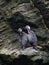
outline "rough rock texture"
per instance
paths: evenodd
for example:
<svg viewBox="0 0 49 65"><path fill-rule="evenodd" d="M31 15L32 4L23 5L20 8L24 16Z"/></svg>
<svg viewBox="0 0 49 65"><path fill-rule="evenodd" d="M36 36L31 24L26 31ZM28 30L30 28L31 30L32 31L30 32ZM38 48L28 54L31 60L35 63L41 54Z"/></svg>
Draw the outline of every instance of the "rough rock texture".
<svg viewBox="0 0 49 65"><path fill-rule="evenodd" d="M48 26L49 22L49 9L47 3L48 5L49 1L41 0L33 0L35 7L37 7L40 11L40 12L43 16L45 22L48 28L49 28L49 24ZM46 7L46 5L47 5L47 6Z"/></svg>
<svg viewBox="0 0 49 65"><path fill-rule="evenodd" d="M45 12L45 10L43 8L45 7L42 8L40 8L40 4L39 4L39 7L38 6L35 6L35 4L38 5L37 1L34 0L33 2L32 0L25 1L23 0L21 1L21 3L20 3L20 0L18 0L18 2L16 2L14 1L14 3L11 2L4 6L2 6L3 4L1 6L0 8L1 8L0 13L2 14L0 15L1 23L0 25L2 27L2 25L1 25L2 23L4 23L3 25L3 28L4 28L5 25L4 24L7 24L7 25L10 24L8 27L10 26L10 28L12 28L14 31L16 31L18 27L22 27L25 26L26 24L29 24L35 32L36 33L38 38L40 38L41 40L45 40L46 41L46 44L48 42L49 39L49 30L47 29L47 27L46 27L47 25L45 24L45 20L46 18L43 20L43 17L45 14L43 15L42 12ZM32 5L34 2L35 4L33 6ZM42 11L42 9L44 10L44 11ZM9 22L7 23L7 21ZM43 5L45 5L43 4ZM1 29L2 30L2 28ZM5 32L3 31L3 32ZM12 34L14 34L12 33ZM5 2L4 2L5 3ZM41 6L42 7L42 6ZM39 9L40 8L40 9ZM47 10L47 9L46 9ZM47 16L48 17L48 16ZM3 21L3 22L2 22ZM4 22L5 22L5 23ZM47 23L48 24L48 23ZM12 27L13 26L13 27ZM6 28L6 27L5 28ZM3 29L4 30L4 29ZM2 32L1 32L2 33ZM8 34L8 33L7 34ZM10 34L9 34L10 35Z"/></svg>
<svg viewBox="0 0 49 65"><path fill-rule="evenodd" d="M20 65L18 64L23 64L23 62L25 62L24 65L27 64L28 65L29 62L29 65L31 64L35 65L34 64L36 65L39 64L41 65L45 64L43 65L48 64L49 60L49 53L45 52L46 51L41 51L35 52L33 49L29 48L22 51L23 50L16 50L18 49L13 50L9 50L5 48L6 49L2 49L0 52L0 60L2 64L0 65L4 64L2 65L6 64L7 65L13 64L11 65L15 64L13 65L17 64ZM3 50L4 50L4 51L3 52ZM42 64L40 64L40 63L41 63Z"/></svg>
<svg viewBox="0 0 49 65"><path fill-rule="evenodd" d="M9 65L14 64L12 65L16 64L17 61L24 57L24 59L26 59L31 60L26 62L31 62L31 64L30 65L33 63L34 65L36 65L37 62L37 64L40 63L42 64L43 62L46 63L44 62L48 63L49 59L49 51L48 53L49 47L49 28L48 30L49 26L49 17L48 19L49 15L49 1L47 1L47 0L43 2L43 0L20 0L22 1L18 0L13 0L15 1L11 0L12 1L8 0L10 1L6 0L2 1L4 0L0 0L0 59L1 57L0 61L1 65L2 65L2 62L8 65L9 64ZM31 26L31 29L34 30L34 31L36 34L38 38L38 44L43 47L42 48L41 50L43 51L39 51L39 53L35 55L36 54L32 54L31 57L31 58L26 57L29 55L26 56L23 56L23 55L19 57L18 56L22 54L17 49L20 45L19 41L18 43L18 37L17 30L20 26L21 28L25 26L26 24ZM23 53L25 55L27 55L24 53L28 52L28 54L30 53L29 52L25 50ZM14 60L10 58L14 58L12 57L16 58L17 56L18 58L18 59L14 59ZM25 61L21 61L21 63L23 62ZM8 62L9 60L9 63ZM34 60L34 63L33 62Z"/></svg>

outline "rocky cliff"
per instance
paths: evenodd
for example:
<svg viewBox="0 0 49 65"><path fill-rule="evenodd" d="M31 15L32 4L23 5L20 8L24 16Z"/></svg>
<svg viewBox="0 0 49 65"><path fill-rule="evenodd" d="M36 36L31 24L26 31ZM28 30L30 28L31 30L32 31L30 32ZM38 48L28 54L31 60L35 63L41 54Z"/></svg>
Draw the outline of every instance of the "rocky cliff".
<svg viewBox="0 0 49 65"><path fill-rule="evenodd" d="M38 45L39 45L43 48L41 50L43 51L39 51L39 55L37 54L38 55L33 54L33 56L31 55L31 57L32 61L31 59L29 62L31 61L31 65L33 61L35 62L33 59L32 59L34 56L35 61L37 58L39 61L39 64L41 60L42 64L44 59L44 63L46 60L46 64L49 60L49 59L46 58L49 57L48 55L49 51L48 52L49 48L49 17L48 19L49 15L49 1L47 0L13 0L15 1L11 0L3 0L5 1L1 0L0 1L0 55L1 53L0 58L1 58L0 61L1 59L1 64L5 62L5 64L7 64L11 63L10 64L14 62L16 62L13 64L16 64L17 60L20 60L18 59L15 60L16 56L17 58L17 54L20 55L21 55L19 51L17 49L20 45L20 43L18 41L18 35L17 30L20 26L22 28L23 27L27 24L30 25L32 30L36 33L38 40ZM10 61L11 60L11 55L13 58L14 55L14 61L12 58L12 61ZM9 57L10 57L10 58L8 58L8 55L11 54ZM28 57L27 57L24 59L28 59ZM10 60L8 60L6 60L7 59L9 59L10 59ZM7 62L9 61L10 62L9 63ZM25 62L23 61L22 61L20 62ZM4 57L5 59L4 61ZM36 61L37 63L38 61ZM3 54L5 55L2 55ZM40 60L39 59L40 57ZM36 65L36 63L35 64Z"/></svg>

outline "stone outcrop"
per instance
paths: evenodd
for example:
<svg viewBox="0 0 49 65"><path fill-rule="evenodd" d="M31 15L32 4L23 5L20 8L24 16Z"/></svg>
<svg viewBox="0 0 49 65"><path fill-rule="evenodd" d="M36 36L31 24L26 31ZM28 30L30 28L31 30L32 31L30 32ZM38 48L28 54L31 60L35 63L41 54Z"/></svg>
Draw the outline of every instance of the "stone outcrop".
<svg viewBox="0 0 49 65"><path fill-rule="evenodd" d="M40 65L47 64L49 63L49 54L48 53L44 51L40 51L36 52L31 48L26 49L28 48L24 49L26 50L16 50L18 49L13 50L9 50L5 48L5 49L0 50L0 59L1 63L8 65L6 64L10 65L8 64L19 64L17 65L22 64L24 63L22 62L26 62L24 65L27 64L28 65L28 63L30 64L29 65L31 64L31 60L33 65L34 65L35 62L35 65L41 63ZM28 62L26 61L30 61ZM27 53L26 54L26 52L27 52Z"/></svg>
<svg viewBox="0 0 49 65"><path fill-rule="evenodd" d="M32 63L29 65L34 64L36 65L36 63L39 65L38 62L42 64L46 62L47 64L49 60L49 51L48 53L49 47L49 28L48 30L49 26L49 17L48 19L49 15L49 1L45 0L47 1L44 1L44 3L40 1L42 0L20 0L22 1L18 0L19 1L15 0L17 1L12 1L12 0L6 4L6 0L5 0L1 2L0 3L1 3L0 6L1 4L0 9L0 63L4 65L4 61L5 63L5 65L6 65L10 64L8 65L14 64L12 65L16 64L16 63L19 59L20 61L22 57L26 57L24 58L29 60L26 60L30 62ZM26 24L31 26L31 28L36 34L38 38L38 42L40 46L42 46L41 52L40 50L39 52L34 54L35 53L31 53L32 52L33 51L29 52L31 51L28 52L28 50L29 49L26 49L20 53L20 49L19 51L18 48L20 45L19 41L18 43L18 37L17 30L20 26L21 28L25 26ZM19 62L21 63L25 61L23 61L23 60ZM31 54L31 55L28 56L28 55L30 52ZM27 55L26 51L27 52L29 53ZM26 61L24 62L28 63ZM18 56L18 60L17 58Z"/></svg>

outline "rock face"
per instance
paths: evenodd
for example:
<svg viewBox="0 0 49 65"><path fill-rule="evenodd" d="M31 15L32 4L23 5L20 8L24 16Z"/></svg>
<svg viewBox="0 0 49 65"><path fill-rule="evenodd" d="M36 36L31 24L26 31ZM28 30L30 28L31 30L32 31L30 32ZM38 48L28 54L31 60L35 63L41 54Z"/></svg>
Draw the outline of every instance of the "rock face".
<svg viewBox="0 0 49 65"><path fill-rule="evenodd" d="M0 6L1 4L0 9L0 59L1 57L0 62L2 63L3 61L3 65L4 65L4 62L5 62L6 65L9 65L7 64L12 65L10 64L15 65L18 60L21 60L22 57L24 57L24 59L27 59L27 62L25 60L26 64L28 62L31 62L31 64L29 63L31 65L32 64L36 65L36 62L38 65L38 62L41 63L41 64L46 62L46 64L49 60L49 51L48 53L49 47L49 28L48 30L49 26L49 17L48 19L49 15L49 1L47 1L47 0L43 2L43 0L20 0L22 1L18 0L19 1L15 0L14 1L12 0L8 2L7 1L7 0L2 1L4 0L0 1ZM34 54L30 52L32 52L33 51L29 51L29 49L25 49L24 51L21 51L21 54L17 49L20 45L19 41L18 43L18 37L17 30L20 26L21 28L25 26L26 25L30 25L32 30L35 32L38 38L38 42L41 47L42 45L42 49L41 50L43 51L39 51L39 52ZM28 55L30 53L32 54L29 56L31 58L28 58ZM23 61L24 60L20 61L20 63L25 62ZM18 57L18 59L15 59L16 58ZM27 51L28 53L28 54L26 53ZM10 57L8 58L8 55ZM6 59L4 60L4 59L4 57ZM20 54L20 59L19 57ZM27 56L25 56L26 54ZM8 62L9 60L9 64ZM7 58L6 58L5 57L7 57ZM14 58L14 61L13 59ZM17 65L19 64L20 65L19 63Z"/></svg>
<svg viewBox="0 0 49 65"><path fill-rule="evenodd" d="M37 7L40 11L41 15L42 14L46 24L49 29L49 24L48 26L49 22L49 17L48 19L49 15L49 7L48 9L49 5L49 3L48 5L49 1L45 0L47 1L43 0L33 0L35 7Z"/></svg>
<svg viewBox="0 0 49 65"><path fill-rule="evenodd" d="M1 50L0 53L0 61L4 64L2 65L7 64L5 65L9 64L7 65L12 64L12 65L15 64L19 64L17 65L22 64L23 64L24 61L26 63L23 65L27 64L28 65L28 63L30 64L29 65L32 63L33 65L36 64L34 65L41 63L40 65L42 65L46 63L49 63L49 54L48 53L44 51L40 51L36 52L30 47L31 48L26 48L26 49L22 51L23 50L16 50L18 49L12 50L10 50L6 49L6 48ZM47 58L48 56L48 60ZM30 61L28 62L26 61Z"/></svg>
<svg viewBox="0 0 49 65"><path fill-rule="evenodd" d="M12 44L14 40L16 40L17 34L15 32L13 32L13 30L16 31L16 30L18 27L22 27L25 26L26 24L30 25L31 27L34 30L38 38L39 39L43 41L43 40L46 41L46 44L48 41L49 40L49 33L46 27L47 25L45 23L49 24L47 22L45 22L46 18L44 19L44 22L42 17L44 17L45 13L46 13L46 11L45 10L47 10L46 7L44 7L45 4L43 2L40 1L38 2L38 0L37 1L36 0L30 1L31 0L25 1L23 0L20 2L20 0L18 0L18 2L14 2L14 3L9 3L7 5L3 6L3 8L2 8L2 4L0 8L1 8L0 13L1 15L0 15L1 22L0 22L0 32L1 32L1 35L0 38L1 38L0 43L2 43L3 45L5 44L3 44L5 42L7 43L8 42L9 43L9 42L11 43L10 41L12 40ZM31 5L34 3L34 6ZM13 40L13 37L14 37L14 40ZM48 5L46 4L46 6ZM46 16L47 18L48 16ZM3 40L3 38L5 39ZM11 39L9 40L9 38ZM45 2L46 3L47 1ZM41 6L41 9L40 6ZM5 3L5 1L4 2ZM18 5L18 4L20 4ZM43 6L43 8L42 7ZM44 9L42 10L42 9ZM42 13L44 13L42 14ZM7 22L7 21L9 21ZM11 29L11 28L13 28ZM10 33L8 34L8 33ZM49 2L49 1L48 2ZM40 4L39 3L40 3ZM39 5L38 4L39 4ZM40 8L40 9L39 9ZM48 12L47 12L48 13ZM48 20L48 19L47 19ZM13 30L12 29L13 29ZM7 40L8 39L8 40ZM3 41L3 42L2 42Z"/></svg>

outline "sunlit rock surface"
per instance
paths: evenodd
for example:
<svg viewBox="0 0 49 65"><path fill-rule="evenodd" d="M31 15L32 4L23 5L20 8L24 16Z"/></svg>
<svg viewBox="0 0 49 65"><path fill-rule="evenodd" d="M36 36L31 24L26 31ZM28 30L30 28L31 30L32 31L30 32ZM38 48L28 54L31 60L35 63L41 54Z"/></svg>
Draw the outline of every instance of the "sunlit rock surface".
<svg viewBox="0 0 49 65"><path fill-rule="evenodd" d="M44 51L38 51L38 52L35 52L34 49L33 49L31 47L30 48L27 48L23 50L18 50L18 49L15 49L15 50L9 50L5 48L4 49L0 50L0 61L1 59L4 59L2 60L2 63L3 61L7 61L12 64L12 63L15 63L16 64L15 62L17 58L17 61L18 61L18 59L20 59L20 63L19 63L20 64L21 62L24 62L24 60L27 60L25 61L26 63L29 63L27 62L28 61L28 59L32 60L32 63L39 63L35 61L40 61L42 64L41 65L45 63L48 63L49 62L49 53L46 52ZM23 61L21 61L22 59ZM47 57L48 57L48 60ZM27 59L27 58L29 58ZM6 64L6 62L5 63ZM13 62L14 61L14 62ZM41 61L42 61L42 62ZM17 62L18 63L18 62ZM8 64L8 63L7 64Z"/></svg>

